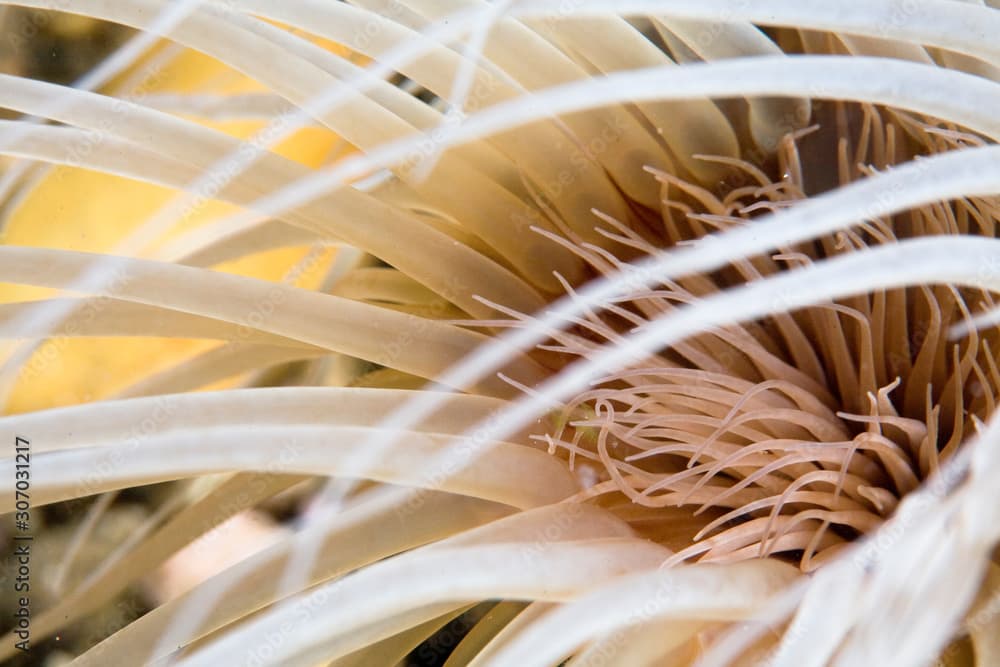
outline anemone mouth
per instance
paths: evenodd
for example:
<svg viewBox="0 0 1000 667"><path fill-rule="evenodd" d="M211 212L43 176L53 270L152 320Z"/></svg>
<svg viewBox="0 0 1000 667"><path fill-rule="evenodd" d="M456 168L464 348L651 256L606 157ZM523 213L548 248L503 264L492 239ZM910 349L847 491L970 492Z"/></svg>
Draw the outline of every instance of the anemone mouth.
<svg viewBox="0 0 1000 667"><path fill-rule="evenodd" d="M668 564L691 560L725 562L775 555L797 561L805 572L820 566L857 537L875 529L993 413L1000 388L1000 374L993 355L998 333L994 327L954 340L948 331L996 305L989 291L944 284L878 291L778 314L740 326L729 326L699 334L597 380L554 415L549 429L531 437L564 457L591 486L576 498L596 502L625 516L638 532L675 550ZM773 159L760 165L730 158L701 157L728 170L712 189L651 168L662 194L659 212L633 205L634 217L624 221L599 212L596 230L604 244L589 242L569 229L542 233L583 260L592 276L623 272L635 258L661 253L719 231L752 224L756 216L786 208L828 188L841 186L916 158L980 143L980 138L952 125L870 105L836 103L814 110L831 121L782 136ZM634 292L590 312L537 348L537 358L554 368L592 354L653 319L709 295L832 257L919 236L965 234L995 237L1000 205L995 198L969 198L935 204L890 217L873 217L852 230ZM529 319L506 309L519 323ZM575 286L561 278L571 295Z"/></svg>

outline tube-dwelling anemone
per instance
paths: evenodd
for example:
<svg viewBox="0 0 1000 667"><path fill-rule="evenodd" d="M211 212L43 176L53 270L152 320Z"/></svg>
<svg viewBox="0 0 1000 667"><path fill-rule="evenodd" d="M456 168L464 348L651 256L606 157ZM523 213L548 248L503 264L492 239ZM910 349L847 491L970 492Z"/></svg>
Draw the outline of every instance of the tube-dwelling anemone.
<svg viewBox="0 0 1000 667"><path fill-rule="evenodd" d="M0 377L12 414L0 422L32 446L32 509L96 495L59 565L59 598L32 616L35 639L65 633L137 581L155 585L167 558L192 558L188 545L249 508L295 528L181 595L152 595L156 608L113 634L79 639L74 664L475 665L851 665L1000 665L995 546L1000 536L995 480L1000 468L994 409L1000 396L996 291L1000 290L1000 122L1000 13L988 2L687 2L285 1L193 2L65 0L62 10L139 29L135 40L76 89L2 74L0 105L26 117L3 123L0 152L12 158L2 183L5 233L24 244L0 246L2 334L45 344L11 347ZM51 198L87 191L58 224L66 230L125 189L115 177L141 181L162 204L131 211L132 234L87 254L68 242L33 243L28 233ZM131 349L137 357L173 354L176 363L80 388L83 404L44 411L30 401L53 358L73 358L86 375L107 358L108 338L142 336L180 345ZM86 575L69 576L102 519L112 520L117 491L164 482L140 530ZM16 509L16 460L8 455L1 481L6 510ZM207 68L211 75L177 90L180 63ZM11 632L0 659L18 652Z"/></svg>
<svg viewBox="0 0 1000 667"><path fill-rule="evenodd" d="M906 289L880 290L701 334L594 382L593 388L574 397L560 414L558 430L536 438L596 471L600 480L580 497L599 498L624 512L650 537L678 550L669 563L690 559L721 562L793 553L808 571L891 515L902 497L937 469L993 411L1000 377L990 345L996 345L996 330L975 331L961 340L952 340L948 330L995 304L989 291L944 285L923 285ZM832 127L813 126L783 137L769 171L743 161L718 160L735 171L712 190L653 170L663 189L661 219L628 225L598 214L610 227L599 231L614 244L601 249L571 234L559 239L598 274L611 275L637 254L650 255L730 227L755 224L753 219L815 194L817 185L835 179L841 186L904 161L981 142L977 137L894 110L883 111L870 106L838 104L828 117ZM573 328L558 333L542 348L570 357L584 357L604 345L614 345L626 331L717 291L826 258L919 236L961 234L994 237L1000 209L994 198L969 198L866 221L858 227L721 268L627 294L586 313ZM827 165L803 156L835 145L836 154ZM638 506L624 509L622 499Z"/></svg>

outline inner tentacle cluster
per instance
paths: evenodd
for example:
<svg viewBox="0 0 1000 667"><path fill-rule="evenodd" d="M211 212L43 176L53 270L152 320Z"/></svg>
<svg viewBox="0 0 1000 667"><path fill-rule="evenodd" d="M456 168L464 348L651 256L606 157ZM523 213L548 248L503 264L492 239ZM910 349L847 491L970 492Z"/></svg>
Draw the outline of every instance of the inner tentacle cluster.
<svg viewBox="0 0 1000 667"><path fill-rule="evenodd" d="M641 532L676 549L674 560L730 561L778 554L799 559L804 570L816 567L857 536L872 530L893 512L899 501L950 456L996 405L1000 375L992 350L997 348L997 330L974 332L960 340L948 340L949 327L995 305L989 292L944 285L929 285L864 294L698 335L599 381L567 404L549 432L535 436L553 452L563 452L574 467L596 471L596 479L584 496L615 508ZM606 304L575 321L573 328L555 333L542 349L567 361L592 354L650 320L718 291L820 260L911 237L948 234L997 235L1000 200L971 198L924 207L888 218L873 219L834 235L735 263L717 271L669 281ZM658 226L630 226L604 215L599 233L611 243L601 247L571 234L549 235L582 258L596 275L612 275L637 256L654 254L714 232L754 223L754 218L806 198L817 179L809 169L830 168L807 153L811 137L829 130L813 127L786 136L778 149L773 179L762 168L733 159L721 160L735 175L713 191L657 171L663 197ZM842 108L832 131L837 132L836 179L842 185L916 156L962 147L979 140L957 129L892 111L858 105L850 124Z"/></svg>

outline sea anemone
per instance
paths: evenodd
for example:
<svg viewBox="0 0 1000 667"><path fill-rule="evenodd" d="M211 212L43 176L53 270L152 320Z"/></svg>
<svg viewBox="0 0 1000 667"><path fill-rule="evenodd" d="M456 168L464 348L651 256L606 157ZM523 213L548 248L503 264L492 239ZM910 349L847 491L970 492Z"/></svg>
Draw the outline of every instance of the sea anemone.
<svg viewBox="0 0 1000 667"><path fill-rule="evenodd" d="M17 5L85 16L70 34L118 23L136 32L73 87L16 74L0 74L0 106L23 116L4 121L0 330L11 343L0 376L9 444L0 481L11 524L7 584L18 593L0 657L40 662L60 633L73 664L296 665L1000 665L998 434L1000 242L1000 14L991 1L579 0L512 2L403 0L17 1ZM125 600L142 604L98 628L80 626ZM55 573L48 584L30 576L32 561Z"/></svg>

